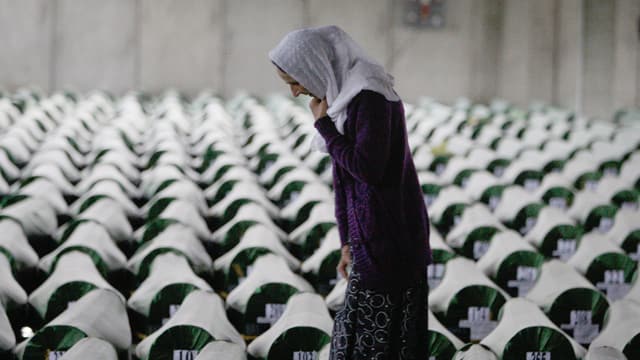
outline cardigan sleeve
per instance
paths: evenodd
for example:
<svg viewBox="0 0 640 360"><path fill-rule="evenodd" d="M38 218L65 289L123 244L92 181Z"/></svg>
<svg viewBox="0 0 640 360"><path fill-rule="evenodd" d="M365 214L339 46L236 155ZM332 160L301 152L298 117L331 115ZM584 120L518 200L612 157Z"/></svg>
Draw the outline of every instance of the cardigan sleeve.
<svg viewBox="0 0 640 360"><path fill-rule="evenodd" d="M335 162L333 165L333 177L335 197L335 212L341 245L342 246L349 245L349 240L348 223L346 205L346 195L344 190L343 185L337 175L337 170Z"/></svg>
<svg viewBox="0 0 640 360"><path fill-rule="evenodd" d="M382 180L389 156L391 139L390 131L391 125L391 115L389 105L382 95L370 92L359 97L354 117L346 120L355 122L355 140L351 140L339 133L331 119L327 116L318 119L315 123L316 128L324 139L329 153L337 163L359 181L370 184L379 184Z"/></svg>

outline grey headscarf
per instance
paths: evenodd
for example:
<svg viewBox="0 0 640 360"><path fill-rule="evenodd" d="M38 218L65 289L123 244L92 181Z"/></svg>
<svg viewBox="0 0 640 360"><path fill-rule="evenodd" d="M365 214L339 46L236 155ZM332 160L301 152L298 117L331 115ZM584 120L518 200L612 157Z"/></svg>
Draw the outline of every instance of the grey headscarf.
<svg viewBox="0 0 640 360"><path fill-rule="evenodd" d="M320 27L297 30L287 34L275 48L268 53L272 62L302 85L314 96L321 99L326 98L328 105L327 113L334 122L338 131L344 134L344 126L347 116L347 107L351 100L362 90L369 90L381 93L388 101L398 101L399 97L393 89L394 80L392 76L388 74L380 64L365 54L361 47L345 32L337 26ZM316 150L326 151L326 146L322 138L316 135L312 145Z"/></svg>

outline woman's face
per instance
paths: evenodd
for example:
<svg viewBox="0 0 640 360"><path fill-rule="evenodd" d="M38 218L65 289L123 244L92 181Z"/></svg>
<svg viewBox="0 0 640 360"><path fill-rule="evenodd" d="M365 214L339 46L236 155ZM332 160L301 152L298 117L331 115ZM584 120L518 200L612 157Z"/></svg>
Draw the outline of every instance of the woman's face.
<svg viewBox="0 0 640 360"><path fill-rule="evenodd" d="M300 94L304 95L313 96L310 92L297 81L287 74L276 67L276 70L280 78L288 85L289 85L292 96L296 97L300 95Z"/></svg>

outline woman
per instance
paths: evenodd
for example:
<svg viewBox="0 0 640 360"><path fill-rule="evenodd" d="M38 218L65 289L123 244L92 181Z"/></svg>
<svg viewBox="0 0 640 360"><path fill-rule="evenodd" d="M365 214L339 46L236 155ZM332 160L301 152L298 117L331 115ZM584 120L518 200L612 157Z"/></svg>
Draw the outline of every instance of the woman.
<svg viewBox="0 0 640 360"><path fill-rule="evenodd" d="M344 308L336 314L331 345L331 359L426 359L427 311L426 265L430 262L428 217L408 144L403 105L393 88L393 78L377 63L366 55L358 45L339 27L330 26L299 30L289 33L269 55L279 75L290 87L293 97L302 94L312 96L310 106L318 133L313 143L316 149L328 152L332 158L336 216L342 245L342 255L337 271L349 280ZM347 275L346 271L353 258L352 271Z"/></svg>

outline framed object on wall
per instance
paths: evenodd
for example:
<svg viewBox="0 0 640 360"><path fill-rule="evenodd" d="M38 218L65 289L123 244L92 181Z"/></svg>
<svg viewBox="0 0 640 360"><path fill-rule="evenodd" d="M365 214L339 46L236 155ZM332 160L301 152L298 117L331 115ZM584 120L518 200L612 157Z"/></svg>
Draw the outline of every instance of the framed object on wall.
<svg viewBox="0 0 640 360"><path fill-rule="evenodd" d="M423 28L430 28L437 29L445 27L445 0L405 0L404 22L408 25Z"/></svg>

